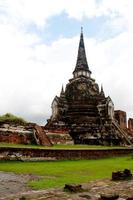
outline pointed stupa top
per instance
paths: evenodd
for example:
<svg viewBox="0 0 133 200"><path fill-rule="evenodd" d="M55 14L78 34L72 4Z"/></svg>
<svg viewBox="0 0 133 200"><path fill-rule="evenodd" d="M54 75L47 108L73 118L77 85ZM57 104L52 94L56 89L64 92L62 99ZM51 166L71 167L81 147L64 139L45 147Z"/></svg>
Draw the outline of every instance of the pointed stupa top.
<svg viewBox="0 0 133 200"><path fill-rule="evenodd" d="M62 88L60 93L60 97L63 96L64 96L64 89L62 84Z"/></svg>
<svg viewBox="0 0 133 200"><path fill-rule="evenodd" d="M100 94L103 96L105 96L104 89L103 91L103 86L101 84L101 89Z"/></svg>
<svg viewBox="0 0 133 200"><path fill-rule="evenodd" d="M88 71L90 74L91 72L89 69L86 56L85 48L84 41L83 33L83 29L81 26L81 31L79 44L78 53L76 65L74 72L80 71L81 70Z"/></svg>
<svg viewBox="0 0 133 200"><path fill-rule="evenodd" d="M62 84L61 94L62 93L64 93L64 89Z"/></svg>

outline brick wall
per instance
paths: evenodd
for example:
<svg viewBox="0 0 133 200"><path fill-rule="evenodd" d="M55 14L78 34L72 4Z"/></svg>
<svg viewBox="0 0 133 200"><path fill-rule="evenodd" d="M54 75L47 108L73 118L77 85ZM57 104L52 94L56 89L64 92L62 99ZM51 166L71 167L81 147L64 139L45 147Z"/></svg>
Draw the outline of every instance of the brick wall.
<svg viewBox="0 0 133 200"><path fill-rule="evenodd" d="M133 119L131 118L129 118L128 123L128 129L131 131L133 131Z"/></svg>
<svg viewBox="0 0 133 200"><path fill-rule="evenodd" d="M6 131L8 132L0 132L0 142L6 143L21 144L35 144L36 142L34 140L33 134L22 134L14 132L10 132Z"/></svg>
<svg viewBox="0 0 133 200"><path fill-rule="evenodd" d="M127 127L127 119L126 112L124 111L119 110L115 110L115 118L122 129L126 129Z"/></svg>
<svg viewBox="0 0 133 200"><path fill-rule="evenodd" d="M83 149L84 150L76 149L78 150L72 149L73 150L63 149L55 149L57 150L51 149L41 149L23 148L11 148L1 147L0 150L0 156L8 153L8 154L12 155L13 154L19 154L26 157L30 157L32 158L34 157L45 158L45 160L49 159L54 160L70 160L89 159L96 159L109 157L120 156L133 155L133 147L132 149L130 148L114 149L110 149L102 150L104 149L98 150L94 150L96 149L91 150Z"/></svg>

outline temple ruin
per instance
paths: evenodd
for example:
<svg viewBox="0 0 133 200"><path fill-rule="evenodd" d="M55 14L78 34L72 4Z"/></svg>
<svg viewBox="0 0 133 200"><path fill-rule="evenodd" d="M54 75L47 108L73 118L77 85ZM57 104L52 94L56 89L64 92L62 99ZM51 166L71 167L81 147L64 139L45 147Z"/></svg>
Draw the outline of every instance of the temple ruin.
<svg viewBox="0 0 133 200"><path fill-rule="evenodd" d="M132 143L131 141L132 137L128 135L128 133L122 128L125 127L125 119L118 119L120 114L116 111L114 115L114 105L112 100L108 95L106 98L102 85L100 89L94 78L93 79L91 75L92 73L88 65L85 49L83 31L81 31L78 52L77 60L75 68L73 72L73 77L69 81L64 91L63 86L61 91L60 96L55 96L55 97L52 103L52 114L45 127L46 131L53 130L68 130L69 134L73 140L75 144L110 145L131 145ZM133 127L131 119L129 123L131 127ZM125 117L125 112L121 115ZM122 124L122 127L119 125Z"/></svg>

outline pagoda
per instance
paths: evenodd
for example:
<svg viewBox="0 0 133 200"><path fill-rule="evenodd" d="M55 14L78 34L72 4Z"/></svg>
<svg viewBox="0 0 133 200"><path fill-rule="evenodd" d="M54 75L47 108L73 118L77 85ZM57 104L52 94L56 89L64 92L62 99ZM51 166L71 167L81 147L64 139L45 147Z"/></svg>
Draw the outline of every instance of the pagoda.
<svg viewBox="0 0 133 200"><path fill-rule="evenodd" d="M73 72L73 78L71 78L65 88L66 89L62 88L60 95L55 97L52 103L52 114L46 125L46 129L68 129L69 133L73 140L75 144L85 144L106 145L113 145L128 144L131 142L127 138L126 133L121 130L119 126L115 121L114 116L114 105L110 97L106 97L102 85L100 89L98 85L95 81L91 76L92 73L88 65L84 43L83 30L81 29L80 39L79 44L77 59L75 68Z"/></svg>

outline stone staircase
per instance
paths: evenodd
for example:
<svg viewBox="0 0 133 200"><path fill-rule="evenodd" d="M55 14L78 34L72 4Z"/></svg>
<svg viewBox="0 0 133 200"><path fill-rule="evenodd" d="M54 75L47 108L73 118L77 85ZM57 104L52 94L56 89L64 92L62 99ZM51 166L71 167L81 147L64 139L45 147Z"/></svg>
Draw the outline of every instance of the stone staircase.
<svg viewBox="0 0 133 200"><path fill-rule="evenodd" d="M119 134L119 136L123 138L124 139L126 144L129 145L133 145L133 144L129 138L128 133L121 128L117 122L113 120L112 124L113 124L116 129L118 130Z"/></svg>
<svg viewBox="0 0 133 200"><path fill-rule="evenodd" d="M34 136L37 144L39 145L48 146L52 146L52 144L50 140L46 134L43 128L40 126L36 124L34 126Z"/></svg>

